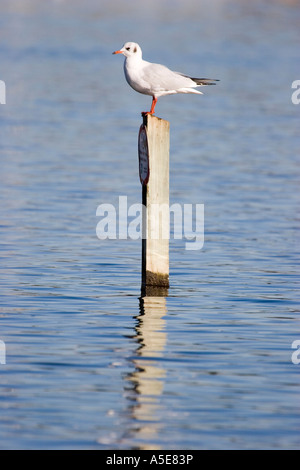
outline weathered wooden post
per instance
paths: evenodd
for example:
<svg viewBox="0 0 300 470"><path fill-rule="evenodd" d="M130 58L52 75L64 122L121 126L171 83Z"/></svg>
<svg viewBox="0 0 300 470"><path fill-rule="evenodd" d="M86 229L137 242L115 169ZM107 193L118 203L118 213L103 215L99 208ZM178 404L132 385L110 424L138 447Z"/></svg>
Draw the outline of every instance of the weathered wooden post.
<svg viewBox="0 0 300 470"><path fill-rule="evenodd" d="M140 177L142 185L142 203L144 207L143 219L142 260L142 290L148 286L169 288L169 246L170 224L169 199L169 149L170 145L169 130L169 122L149 114L143 116L143 123L140 129L139 136L139 151Z"/></svg>

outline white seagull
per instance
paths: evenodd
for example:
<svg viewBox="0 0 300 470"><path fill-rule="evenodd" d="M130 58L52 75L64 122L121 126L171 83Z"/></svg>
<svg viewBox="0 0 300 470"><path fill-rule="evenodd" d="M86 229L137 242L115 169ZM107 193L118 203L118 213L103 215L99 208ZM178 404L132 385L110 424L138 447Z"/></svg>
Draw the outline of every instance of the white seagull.
<svg viewBox="0 0 300 470"><path fill-rule="evenodd" d="M127 82L134 90L140 93L152 96L153 98L150 112L142 113L143 114L154 114L156 104L158 98L165 95L181 93L185 93L204 94L194 88L201 86L215 85L216 79L192 78L179 72L175 72L163 65L148 62L142 59L142 51L139 45L133 42L126 42L120 50L113 52L113 54L122 54L125 56L124 67L124 71Z"/></svg>

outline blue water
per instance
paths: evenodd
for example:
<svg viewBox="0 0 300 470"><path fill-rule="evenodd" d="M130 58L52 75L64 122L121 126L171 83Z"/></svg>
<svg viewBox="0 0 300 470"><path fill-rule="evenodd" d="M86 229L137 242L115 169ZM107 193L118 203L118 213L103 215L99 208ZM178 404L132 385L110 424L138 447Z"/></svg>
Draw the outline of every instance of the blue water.
<svg viewBox="0 0 300 470"><path fill-rule="evenodd" d="M292 363L292 342L299 339L299 105L293 105L291 83L300 78L299 26L300 6L298 1L173 1L153 0L149 3L89 0L56 1L12 0L1 6L0 76L7 88L6 105L0 105L0 289L0 339L6 345L6 364L0 364L0 448L5 449L268 449L299 449L299 365ZM99 240L96 235L96 208L103 203L117 204L119 196L128 196L128 205L142 201L137 162L137 137L142 111L150 109L151 98L137 94L127 86L122 72L123 57L110 55L127 40L139 41L147 60L159 62L190 75L219 78L219 86L206 88L204 96L180 95L158 99L156 115L171 122L170 203L205 204L205 244L201 251L185 251L185 240L170 240L170 290L162 296L140 299L141 241L128 240Z"/></svg>

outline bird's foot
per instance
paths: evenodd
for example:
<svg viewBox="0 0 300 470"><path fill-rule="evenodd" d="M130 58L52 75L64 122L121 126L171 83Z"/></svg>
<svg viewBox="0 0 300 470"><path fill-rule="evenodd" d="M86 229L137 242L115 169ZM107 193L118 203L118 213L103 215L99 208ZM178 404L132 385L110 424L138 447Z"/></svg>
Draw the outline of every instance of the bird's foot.
<svg viewBox="0 0 300 470"><path fill-rule="evenodd" d="M141 112L141 115L144 116L150 115L154 115L154 112L148 111L150 112Z"/></svg>
<svg viewBox="0 0 300 470"><path fill-rule="evenodd" d="M153 97L151 108L149 112L142 112L142 116L153 115L155 110L155 107L157 102L157 98Z"/></svg>

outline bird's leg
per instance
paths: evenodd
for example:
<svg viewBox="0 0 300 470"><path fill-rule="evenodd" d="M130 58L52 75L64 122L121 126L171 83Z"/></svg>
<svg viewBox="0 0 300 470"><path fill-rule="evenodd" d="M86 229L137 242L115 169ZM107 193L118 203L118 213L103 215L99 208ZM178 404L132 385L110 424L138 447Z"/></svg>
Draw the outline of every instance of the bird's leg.
<svg viewBox="0 0 300 470"><path fill-rule="evenodd" d="M154 114L155 107L157 102L157 98L153 97L151 108L149 115L150 113L151 115Z"/></svg>
<svg viewBox="0 0 300 470"><path fill-rule="evenodd" d="M155 107L157 102L157 98L153 97L151 108L150 112L142 112L142 115L150 115L148 114L153 115L154 113Z"/></svg>

